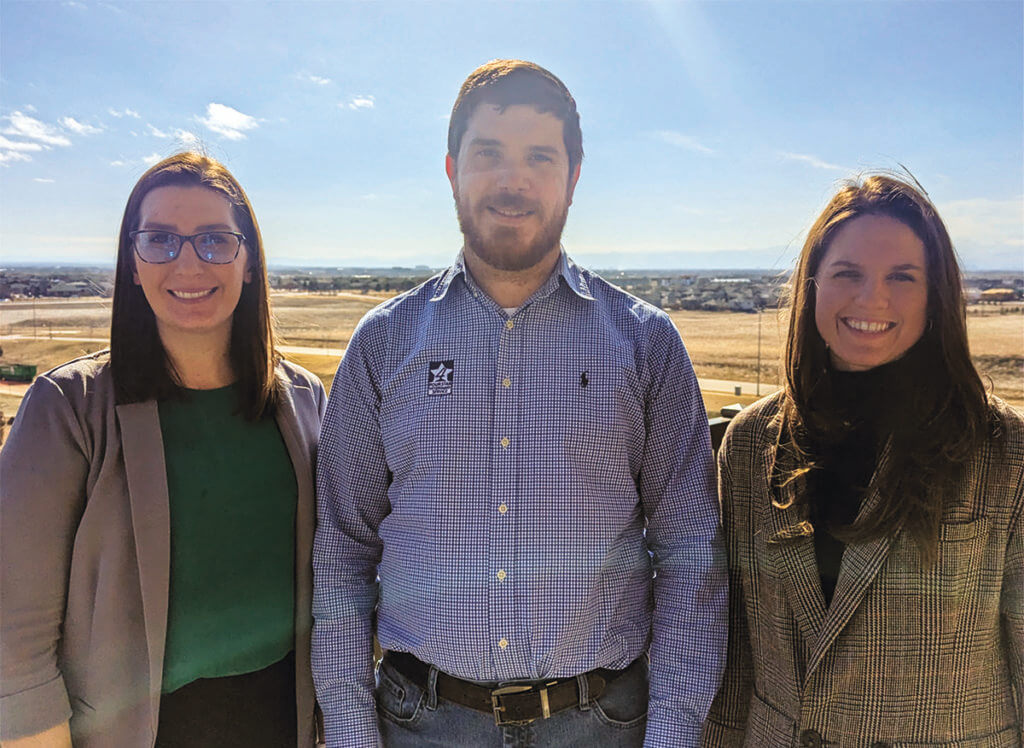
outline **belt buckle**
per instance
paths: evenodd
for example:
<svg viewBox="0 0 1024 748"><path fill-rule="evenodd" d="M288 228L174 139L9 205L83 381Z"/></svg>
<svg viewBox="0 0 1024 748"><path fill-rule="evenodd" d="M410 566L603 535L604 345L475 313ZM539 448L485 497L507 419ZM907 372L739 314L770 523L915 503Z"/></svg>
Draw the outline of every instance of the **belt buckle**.
<svg viewBox="0 0 1024 748"><path fill-rule="evenodd" d="M534 686L521 684L501 687L491 691L492 709L497 726L530 724L537 718L522 720L507 720L503 714L506 708L501 702L501 697L510 694L529 692L535 690ZM545 687L539 690L543 715L545 719L550 716L547 688Z"/></svg>

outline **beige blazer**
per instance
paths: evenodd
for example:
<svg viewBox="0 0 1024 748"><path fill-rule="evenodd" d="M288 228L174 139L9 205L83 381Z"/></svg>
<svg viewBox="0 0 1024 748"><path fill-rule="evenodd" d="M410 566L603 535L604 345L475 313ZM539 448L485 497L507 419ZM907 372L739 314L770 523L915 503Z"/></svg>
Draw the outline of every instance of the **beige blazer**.
<svg viewBox="0 0 1024 748"><path fill-rule="evenodd" d="M169 515L166 473L156 402L115 406L108 356L106 352L75 360L37 378L25 398L0 457L0 740L36 733L69 719L75 748L153 747L157 730L167 618L169 574ZM295 470L298 493L296 529L296 663L299 746L314 745L314 699L309 659L315 451L325 398L320 380L299 367L284 362L279 371L286 388L276 419Z"/></svg>
<svg viewBox="0 0 1024 748"><path fill-rule="evenodd" d="M810 528L805 509L773 507L769 485L779 424L780 395L775 395L742 412L731 424L719 453L720 491L730 570L730 639L725 678L705 726L703 745L769 748L786 746L1000 748L1021 747L1024 717L1024 416L994 398L992 404L1003 420L1004 451L989 442L969 464L955 502L945 510L937 564L923 569L914 542L896 527L890 536L846 547L832 604L825 606ZM861 511L870 511L881 498L870 490Z"/></svg>

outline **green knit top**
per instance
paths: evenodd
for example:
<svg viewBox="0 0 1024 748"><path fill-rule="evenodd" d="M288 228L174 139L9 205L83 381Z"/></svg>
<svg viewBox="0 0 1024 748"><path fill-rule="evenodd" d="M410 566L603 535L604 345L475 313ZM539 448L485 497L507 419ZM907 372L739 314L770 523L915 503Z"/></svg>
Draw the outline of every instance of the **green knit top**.
<svg viewBox="0 0 1024 748"><path fill-rule="evenodd" d="M197 679L230 676L259 670L281 659L294 647L295 527L297 492L295 474L277 424L271 417L252 424L236 412L237 390L231 386L213 390L188 390L184 399L159 403L159 414L165 457L170 508L170 580L168 620L162 691L167 694Z"/></svg>

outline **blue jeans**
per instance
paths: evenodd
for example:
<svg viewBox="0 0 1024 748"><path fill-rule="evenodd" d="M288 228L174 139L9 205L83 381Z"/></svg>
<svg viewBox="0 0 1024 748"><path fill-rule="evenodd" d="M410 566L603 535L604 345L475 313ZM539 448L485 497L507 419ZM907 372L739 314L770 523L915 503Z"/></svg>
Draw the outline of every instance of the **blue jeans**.
<svg viewBox="0 0 1024 748"><path fill-rule="evenodd" d="M406 748L428 746L487 748L571 748L639 748L643 743L645 733L648 695L648 665L645 657L641 657L607 687L601 697L594 702L587 697L585 679L578 679L579 702L577 706L524 725L497 726L492 715L439 699L434 688L436 668L432 668L427 689L420 688L384 662L379 666L376 696L381 734L386 748Z"/></svg>

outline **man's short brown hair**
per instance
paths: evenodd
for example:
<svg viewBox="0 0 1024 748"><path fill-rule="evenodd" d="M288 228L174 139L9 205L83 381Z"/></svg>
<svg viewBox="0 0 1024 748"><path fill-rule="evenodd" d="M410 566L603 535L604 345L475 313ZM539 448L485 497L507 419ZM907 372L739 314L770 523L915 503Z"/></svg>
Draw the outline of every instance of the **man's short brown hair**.
<svg viewBox="0 0 1024 748"><path fill-rule="evenodd" d="M576 102L563 82L551 72L534 63L521 60L498 59L484 64L471 73L461 87L451 114L448 133L448 155L457 160L462 139L468 127L468 123L477 106L482 103L492 104L502 110L508 106L528 105L543 113L550 113L563 123L563 138L568 157L570 178L583 158L582 136Z"/></svg>

